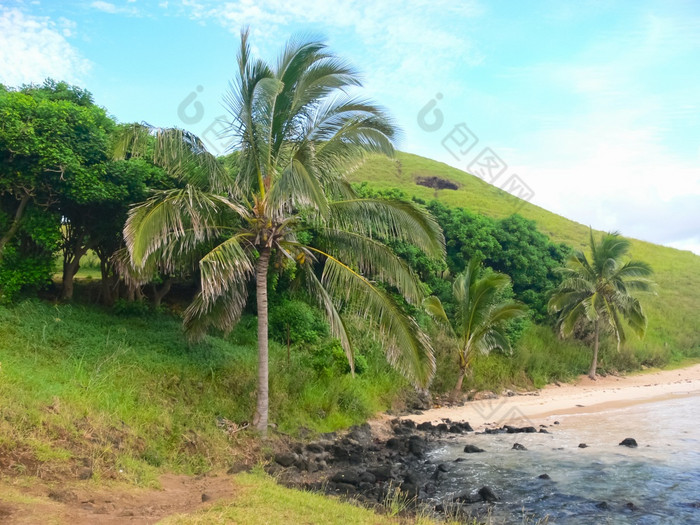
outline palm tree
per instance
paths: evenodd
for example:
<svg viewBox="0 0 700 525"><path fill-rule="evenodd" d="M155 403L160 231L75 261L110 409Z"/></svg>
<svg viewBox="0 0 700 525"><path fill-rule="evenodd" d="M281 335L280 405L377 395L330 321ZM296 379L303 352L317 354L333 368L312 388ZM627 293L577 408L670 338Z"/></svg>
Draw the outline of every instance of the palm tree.
<svg viewBox="0 0 700 525"><path fill-rule="evenodd" d="M482 273L481 262L476 258L469 260L466 270L455 278L452 294L456 307L453 323L449 320L439 299L433 296L424 299L424 305L427 312L450 333L458 339L459 374L455 389L455 395L459 394L464 378L471 366L477 352L486 353L496 349L509 351L511 347L504 329L509 321L526 315L527 309L525 305L509 300L503 300L502 293L511 281L509 276L496 272Z"/></svg>
<svg viewBox="0 0 700 525"><path fill-rule="evenodd" d="M160 192L131 211L124 233L133 266L170 274L196 259L201 277L201 290L185 313L184 326L192 337L202 336L210 326L229 331L237 322L247 301L247 282L255 280L258 321L258 387L255 426L265 435L268 424L268 316L267 283L271 262L287 258L301 269L309 292L326 315L333 335L339 339L353 368L354 358L343 316L356 314L365 317L385 344L388 360L418 386L428 386L434 372L434 358L429 339L373 278L396 288L411 304L420 304L425 294L418 278L382 241L397 239L413 243L432 256L444 257L444 238L436 221L425 210L409 203L358 197L345 178L370 153L392 154L397 131L383 111L371 102L346 95L347 90L361 86L354 69L328 52L323 42L290 40L274 66L251 58L247 30L243 30L238 58L239 70L226 101L231 114L232 147L238 154L236 173L229 174L196 137L180 130L151 130L138 126L121 145L122 152L151 151L155 162L181 180L181 188Z"/></svg>
<svg viewBox="0 0 700 525"><path fill-rule="evenodd" d="M588 376L595 381L597 369L600 331L604 328L608 328L616 335L618 352L626 337L622 321L624 319L632 330L642 338L648 322L639 300L633 296L634 292L647 292L653 290L654 283L648 278L653 272L649 265L641 261L627 260L631 242L621 237L618 232L604 234L598 243L590 229L591 257L590 262L583 252L577 251L570 256L565 265L560 271L564 279L553 294L549 302L550 311L558 314L558 325L562 336L570 335L578 323L592 324L594 336L593 349L593 357Z"/></svg>

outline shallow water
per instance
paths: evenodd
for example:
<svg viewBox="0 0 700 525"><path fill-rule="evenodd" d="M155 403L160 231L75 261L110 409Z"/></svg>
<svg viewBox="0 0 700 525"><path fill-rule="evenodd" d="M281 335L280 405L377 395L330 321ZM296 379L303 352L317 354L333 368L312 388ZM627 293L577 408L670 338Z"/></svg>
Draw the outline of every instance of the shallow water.
<svg viewBox="0 0 700 525"><path fill-rule="evenodd" d="M446 478L439 483L435 503L444 501L487 485L502 499L490 508L495 523L523 523L522 516L527 515L531 523L546 517L549 523L584 524L664 524L669 523L700 524L700 395L695 394L592 414L553 417L544 422L551 434L528 434L468 435L454 439L431 453L431 463L448 463L450 470ZM466 443L477 445L487 452L468 455L462 451ZM636 439L639 448L627 448L617 444L628 436ZM526 451L511 450L516 442L528 447ZM539 474L550 475L550 480L538 479ZM579 443L586 443L589 448L578 448ZM608 508L599 508L604 501Z"/></svg>

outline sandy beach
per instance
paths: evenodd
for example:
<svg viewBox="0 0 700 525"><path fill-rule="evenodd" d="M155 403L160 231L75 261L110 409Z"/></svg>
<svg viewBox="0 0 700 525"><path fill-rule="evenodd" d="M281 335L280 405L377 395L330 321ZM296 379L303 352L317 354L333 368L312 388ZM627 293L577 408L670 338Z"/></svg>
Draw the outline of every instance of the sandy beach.
<svg viewBox="0 0 700 525"><path fill-rule="evenodd" d="M700 363L689 367L673 370L648 371L627 376L614 376L600 377L594 381L583 375L574 382L558 385L550 385L538 391L477 401L466 402L463 406L438 407L426 411L422 414L404 416L403 419L410 419L418 423L429 421L436 423L446 418L456 421L468 421L474 429L490 426L507 424L520 425L531 424L560 415L583 414L674 398L680 396L700 395Z"/></svg>

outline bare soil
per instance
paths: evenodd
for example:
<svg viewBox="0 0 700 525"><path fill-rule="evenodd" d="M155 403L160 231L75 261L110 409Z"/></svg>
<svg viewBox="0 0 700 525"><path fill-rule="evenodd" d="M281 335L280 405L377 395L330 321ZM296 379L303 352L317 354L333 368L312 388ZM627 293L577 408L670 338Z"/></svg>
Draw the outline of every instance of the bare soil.
<svg viewBox="0 0 700 525"><path fill-rule="evenodd" d="M120 485L110 486L98 485L93 482L50 483L34 478L30 481L26 478L7 478L0 480L0 524L33 524L42 523L76 525L109 524L153 524L172 514L195 512L210 505L218 500L235 497L235 489L232 476L226 475L189 476L168 474L160 478L161 489L144 489Z"/></svg>

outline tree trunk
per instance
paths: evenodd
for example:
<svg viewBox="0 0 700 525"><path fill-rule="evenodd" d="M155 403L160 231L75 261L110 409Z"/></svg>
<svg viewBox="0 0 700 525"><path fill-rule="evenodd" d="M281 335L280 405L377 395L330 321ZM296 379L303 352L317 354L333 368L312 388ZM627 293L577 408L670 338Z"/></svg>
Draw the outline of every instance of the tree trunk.
<svg viewBox="0 0 700 525"><path fill-rule="evenodd" d="M163 283L160 289L153 285L154 293L154 308L159 308L161 304L162 300L169 292L171 288L173 279L171 277L167 277Z"/></svg>
<svg viewBox="0 0 700 525"><path fill-rule="evenodd" d="M258 326L258 385L256 414L253 421L255 426L261 433L263 437L267 435L269 398L269 387L268 378L269 374L268 363L268 310L267 287L267 277L271 248L266 247L261 250L256 269L256 283Z"/></svg>
<svg viewBox="0 0 700 525"><path fill-rule="evenodd" d="M63 286L62 291L62 299L68 301L72 300L74 289L74 278L80 267L79 262L88 249L87 246L77 246L73 258L67 261L64 261L62 282Z"/></svg>
<svg viewBox="0 0 700 525"><path fill-rule="evenodd" d="M461 392L464 378L466 374L466 369L464 368L460 368L460 370L457 382L454 391L454 397L456 398Z"/></svg>
<svg viewBox="0 0 700 525"><path fill-rule="evenodd" d="M7 232L0 238L0 264L2 261L4 252L4 248L9 241L13 238L19 228L21 219L28 203L31 195L25 194L21 200L11 225Z"/></svg>
<svg viewBox="0 0 700 525"><path fill-rule="evenodd" d="M596 380L596 375L598 358L599 346L599 320L595 320L595 326L594 351L593 358L589 374L590 379Z"/></svg>

